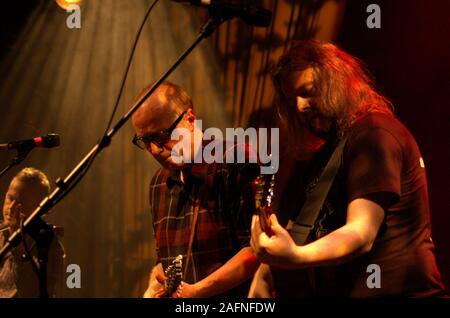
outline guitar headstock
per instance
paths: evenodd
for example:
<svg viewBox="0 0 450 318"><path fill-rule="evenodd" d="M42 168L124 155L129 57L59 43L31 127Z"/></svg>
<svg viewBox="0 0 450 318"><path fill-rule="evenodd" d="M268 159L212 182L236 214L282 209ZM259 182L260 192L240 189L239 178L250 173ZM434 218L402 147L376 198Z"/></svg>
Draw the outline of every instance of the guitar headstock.
<svg viewBox="0 0 450 318"><path fill-rule="evenodd" d="M164 283L165 287L165 292L163 296L164 297L169 297L175 292L182 281L183 277L182 268L183 264L182 263L183 256L182 255L178 255L166 269L165 272L166 279Z"/></svg>
<svg viewBox="0 0 450 318"><path fill-rule="evenodd" d="M273 234L270 228L271 224L270 219L270 215L274 213L272 206L274 195L275 179L275 175L274 174L270 175L260 175L255 179L254 184L255 206L259 217L261 229L269 236Z"/></svg>

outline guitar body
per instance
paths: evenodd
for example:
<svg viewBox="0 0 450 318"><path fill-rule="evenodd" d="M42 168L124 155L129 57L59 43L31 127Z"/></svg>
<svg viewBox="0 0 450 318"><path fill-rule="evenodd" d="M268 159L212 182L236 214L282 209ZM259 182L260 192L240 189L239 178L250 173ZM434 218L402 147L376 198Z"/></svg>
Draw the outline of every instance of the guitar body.
<svg viewBox="0 0 450 318"><path fill-rule="evenodd" d="M313 269L290 270L278 269L279 268L270 267L271 280L273 285L273 292L275 297L284 299L299 298L305 298L312 297L313 293L313 288L314 284L310 279L309 271Z"/></svg>

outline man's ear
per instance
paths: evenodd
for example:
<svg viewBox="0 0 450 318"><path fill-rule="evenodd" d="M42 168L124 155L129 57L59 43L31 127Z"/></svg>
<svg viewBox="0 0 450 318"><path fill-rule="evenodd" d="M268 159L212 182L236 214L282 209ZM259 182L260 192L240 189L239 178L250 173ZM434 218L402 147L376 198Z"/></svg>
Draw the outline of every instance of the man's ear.
<svg viewBox="0 0 450 318"><path fill-rule="evenodd" d="M189 108L186 112L186 113L187 120L189 124L189 128L192 132L195 124L196 116L192 108Z"/></svg>

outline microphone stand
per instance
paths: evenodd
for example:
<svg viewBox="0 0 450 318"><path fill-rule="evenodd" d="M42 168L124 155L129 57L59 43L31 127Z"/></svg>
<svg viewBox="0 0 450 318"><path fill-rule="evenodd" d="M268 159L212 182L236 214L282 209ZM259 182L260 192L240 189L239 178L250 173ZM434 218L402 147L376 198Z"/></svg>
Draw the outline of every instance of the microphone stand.
<svg viewBox="0 0 450 318"><path fill-rule="evenodd" d="M20 164L26 157L31 150L33 148L27 147L22 147L17 149L17 156L13 158L9 164L0 172L0 177L1 177L8 171L13 167Z"/></svg>
<svg viewBox="0 0 450 318"><path fill-rule="evenodd" d="M51 244L55 235L52 227L40 218L38 218L32 222L26 232L31 236L34 241L36 245L37 251L37 255L38 266L37 271L39 286L39 298L49 298L49 295L47 285L47 272L48 258ZM30 251L29 257L33 257ZM34 260L30 258L30 262L34 262ZM21 239L25 239L24 237Z"/></svg>
<svg viewBox="0 0 450 318"><path fill-rule="evenodd" d="M148 92L135 103L131 108L101 139L87 154L69 174L63 179L59 178L56 182L57 187L49 196L45 198L23 223L24 233L39 218L49 212L51 208L70 192L72 183L76 180L78 176L82 174L83 170L91 161L95 156L105 148L110 145L112 137L114 136L146 99L153 93L191 52L202 40L210 36L216 30L219 25L233 17L230 13L224 15L219 12L211 12L211 16L207 22L202 26L197 37L191 45L162 76L151 88ZM20 228L13 233L9 237L0 251L0 262L11 247L18 244L20 236Z"/></svg>

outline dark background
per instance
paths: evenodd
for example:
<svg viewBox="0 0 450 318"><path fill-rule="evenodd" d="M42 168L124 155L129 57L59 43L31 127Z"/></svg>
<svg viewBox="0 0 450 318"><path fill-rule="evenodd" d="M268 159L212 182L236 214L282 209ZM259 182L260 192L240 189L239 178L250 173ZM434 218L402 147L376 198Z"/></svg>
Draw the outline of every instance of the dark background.
<svg viewBox="0 0 450 318"><path fill-rule="evenodd" d="M450 224L450 208L449 204L450 186L450 144L449 139L450 133L450 1L403 1L399 0L373 1L359 1L351 1L347 8L338 42L342 47L363 60L373 75L378 88L393 102L396 114L415 136L422 153L427 170L432 231L436 249L437 262L448 291L450 284L450 241L448 229ZM366 9L369 3L377 3L381 8L381 29L370 29L363 27L367 16Z"/></svg>

